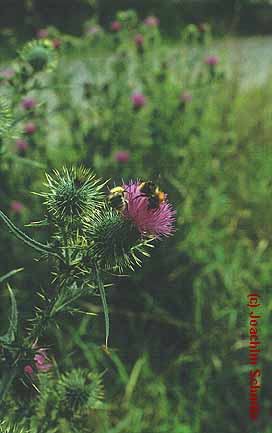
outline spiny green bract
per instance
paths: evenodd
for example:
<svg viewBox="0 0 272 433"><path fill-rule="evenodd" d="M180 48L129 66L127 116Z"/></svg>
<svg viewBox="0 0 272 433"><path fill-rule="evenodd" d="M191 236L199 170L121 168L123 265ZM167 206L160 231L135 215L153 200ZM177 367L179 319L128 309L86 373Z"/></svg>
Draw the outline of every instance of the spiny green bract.
<svg viewBox="0 0 272 433"><path fill-rule="evenodd" d="M10 106L8 102L2 96L0 99L0 138L8 134L12 126L13 120L13 118Z"/></svg>
<svg viewBox="0 0 272 433"><path fill-rule="evenodd" d="M97 217L87 229L86 232L87 237L91 242L90 255L103 269L110 269L116 267L121 270L125 267L133 268L133 264L139 264L139 260L134 253L134 249L141 244L140 234L137 227L128 220L123 217L122 214L113 209L105 209L99 213Z"/></svg>
<svg viewBox="0 0 272 433"><path fill-rule="evenodd" d="M51 216L56 223L72 223L84 219L92 219L97 211L104 205L104 193L100 190L104 187L105 183L101 184L100 182L90 170L82 167L77 168L73 167L69 169L64 167L61 172L54 170L54 177L48 174L46 175L48 192L40 194L46 198L45 203Z"/></svg>
<svg viewBox="0 0 272 433"><path fill-rule="evenodd" d="M17 426L16 425L12 426L4 421L3 420L0 424L0 433L29 433L29 431L21 427Z"/></svg>
<svg viewBox="0 0 272 433"><path fill-rule="evenodd" d="M70 372L62 375L57 386L57 391L61 409L62 412L75 415L85 413L92 409L100 408L101 406L104 394L102 379L101 374L86 371L86 370L75 369Z"/></svg>
<svg viewBox="0 0 272 433"><path fill-rule="evenodd" d="M55 68L57 63L57 58L56 53L50 40L45 39L43 40L35 40L28 43L22 49L19 54L24 61L32 67L35 72L39 72L46 69L47 71Z"/></svg>

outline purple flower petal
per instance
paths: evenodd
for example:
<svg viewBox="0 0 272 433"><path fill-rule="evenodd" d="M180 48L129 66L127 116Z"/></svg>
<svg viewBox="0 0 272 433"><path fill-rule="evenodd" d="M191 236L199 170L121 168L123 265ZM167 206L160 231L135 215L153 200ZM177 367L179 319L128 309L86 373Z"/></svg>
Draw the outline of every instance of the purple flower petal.
<svg viewBox="0 0 272 433"><path fill-rule="evenodd" d="M148 198L144 196L138 196L141 194L139 190L140 181L135 182L131 181L123 186L126 191L126 197L128 204L124 215L132 221L136 225L143 236L149 235L161 238L165 236L169 236L174 232L175 212L168 200L166 194L164 200L160 205L158 209L148 209Z"/></svg>

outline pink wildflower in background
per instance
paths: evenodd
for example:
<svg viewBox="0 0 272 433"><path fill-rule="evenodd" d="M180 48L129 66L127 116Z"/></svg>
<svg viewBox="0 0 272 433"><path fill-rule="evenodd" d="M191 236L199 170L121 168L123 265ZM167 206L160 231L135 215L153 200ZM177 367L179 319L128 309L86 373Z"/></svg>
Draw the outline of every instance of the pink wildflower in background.
<svg viewBox="0 0 272 433"><path fill-rule="evenodd" d="M159 238L166 236L170 236L174 231L175 211L167 199L167 195L157 209L149 209L148 204L148 197L142 196L139 190L140 181L130 181L129 184L122 185L126 192L127 207L124 212L124 216L132 221L136 225L143 236L149 235Z"/></svg>
<svg viewBox="0 0 272 433"><path fill-rule="evenodd" d="M38 348L38 353L34 356L35 364L38 371L43 372L47 372L52 368L52 364L50 363L48 358L46 349L42 348L40 348L39 350Z"/></svg>
<svg viewBox="0 0 272 433"><path fill-rule="evenodd" d="M41 29L40 28L37 32L37 38L42 39L48 38L49 34L48 30L45 28Z"/></svg>
<svg viewBox="0 0 272 433"><path fill-rule="evenodd" d="M23 154L25 153L28 148L28 143L26 141L22 139L18 139L16 142L16 149L18 153Z"/></svg>
<svg viewBox="0 0 272 433"><path fill-rule="evenodd" d="M31 135L35 133L37 128L36 127L35 123L31 122L27 122L29 123L25 124L24 128L24 132L29 135Z"/></svg>
<svg viewBox="0 0 272 433"><path fill-rule="evenodd" d="M26 365L24 368L24 372L29 375L31 376L34 372L34 371L31 365Z"/></svg>
<svg viewBox="0 0 272 433"><path fill-rule="evenodd" d="M129 161L130 157L130 153L127 151L117 151L114 155L114 159L118 162L125 163Z"/></svg>
<svg viewBox="0 0 272 433"><path fill-rule="evenodd" d="M15 214L19 214L23 211L24 207L24 205L19 201L15 201L17 200L13 201L12 201L10 205L11 211L15 213Z"/></svg>
<svg viewBox="0 0 272 433"><path fill-rule="evenodd" d="M146 105L146 97L140 92L134 92L131 97L131 100L133 104L134 108L138 109Z"/></svg>
<svg viewBox="0 0 272 433"><path fill-rule="evenodd" d="M156 17L154 16L150 16L144 19L144 24L151 27L155 27L159 25L160 24L160 20Z"/></svg>
<svg viewBox="0 0 272 433"><path fill-rule="evenodd" d="M3 78L10 79L15 75L15 71L11 68L7 68L3 70L2 70L0 74Z"/></svg>
<svg viewBox="0 0 272 433"><path fill-rule="evenodd" d="M111 23L110 27L113 32L119 32L122 28L122 26L120 22L118 21L115 21L111 22Z"/></svg>
<svg viewBox="0 0 272 433"><path fill-rule="evenodd" d="M143 35L139 33L139 34L136 35L134 39L135 43L137 47L141 47L144 43L144 39Z"/></svg>
<svg viewBox="0 0 272 433"><path fill-rule="evenodd" d="M26 110L28 110L32 109L36 106L36 102L34 98L28 97L29 98L24 98L21 103L22 108Z"/></svg>
<svg viewBox="0 0 272 433"><path fill-rule="evenodd" d="M52 40L53 48L55 49L59 49L62 43L63 42L59 39L54 39Z"/></svg>
<svg viewBox="0 0 272 433"><path fill-rule="evenodd" d="M183 91L180 96L180 98L181 102L186 103L191 102L192 100L192 94L188 91Z"/></svg>
<svg viewBox="0 0 272 433"><path fill-rule="evenodd" d="M37 350L37 352L34 357L35 366L37 370L37 372L47 372L52 368L52 364L50 363L48 358L46 349L42 348L41 348ZM30 365L26 365L24 368L24 372L29 375L32 375L34 372L33 367Z"/></svg>
<svg viewBox="0 0 272 433"><path fill-rule="evenodd" d="M219 62L219 57L215 55L209 55L211 56L207 56L204 60L205 63L210 66L216 66Z"/></svg>
<svg viewBox="0 0 272 433"><path fill-rule="evenodd" d="M94 25L94 26L87 28L86 33L89 34L95 34L101 31L101 29L98 25Z"/></svg>

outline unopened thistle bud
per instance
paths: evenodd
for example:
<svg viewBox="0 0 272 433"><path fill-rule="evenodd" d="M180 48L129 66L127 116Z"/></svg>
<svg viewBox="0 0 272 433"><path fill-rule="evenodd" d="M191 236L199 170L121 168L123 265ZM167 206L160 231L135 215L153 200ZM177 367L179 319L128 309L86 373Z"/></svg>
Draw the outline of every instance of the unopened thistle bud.
<svg viewBox="0 0 272 433"><path fill-rule="evenodd" d="M35 40L26 44L23 48L20 54L24 61L32 67L35 72L39 72L46 69L48 70L53 69L56 65L56 59L57 61L56 53L53 46L52 42L46 39L41 39L39 40Z"/></svg>
<svg viewBox="0 0 272 433"><path fill-rule="evenodd" d="M88 413L89 410L95 409L101 407L102 402L104 395L101 375L93 372L90 373L85 370L79 369L75 369L70 372L61 376L57 388L59 398L61 405L61 411L65 415L80 415Z"/></svg>
<svg viewBox="0 0 272 433"><path fill-rule="evenodd" d="M80 166L79 168L65 168L59 173L56 169L53 176L46 174L47 181L46 185L48 189L47 193L40 194L46 198L45 203L51 216L56 223L71 223L94 218L96 213L104 203L104 193L101 191L105 184L100 182L91 171Z"/></svg>
<svg viewBox="0 0 272 433"><path fill-rule="evenodd" d="M121 269L126 266L132 267L133 257L131 254L131 249L140 242L141 236L137 226L123 216L122 213L114 209L106 209L101 211L97 218L87 230L87 237L91 242L90 254L93 260L102 268L109 269L117 267Z"/></svg>

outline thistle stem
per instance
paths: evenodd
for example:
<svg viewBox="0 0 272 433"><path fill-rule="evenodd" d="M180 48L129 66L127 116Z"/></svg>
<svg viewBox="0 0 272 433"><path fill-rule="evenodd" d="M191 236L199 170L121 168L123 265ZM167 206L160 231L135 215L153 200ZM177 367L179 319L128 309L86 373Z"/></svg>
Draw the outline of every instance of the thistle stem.
<svg viewBox="0 0 272 433"><path fill-rule="evenodd" d="M109 316L107 303L104 285L99 268L97 264L95 262L94 267L95 283L97 286L99 290L102 302L104 312L105 322L105 345L106 349L108 348L109 328L110 330Z"/></svg>
<svg viewBox="0 0 272 433"><path fill-rule="evenodd" d="M33 239L26 234L13 224L13 223L0 209L0 217L5 223L13 234L19 239L29 246L42 253L50 254L55 256L59 258L61 260L63 260L61 256L54 251L49 245L45 245Z"/></svg>
<svg viewBox="0 0 272 433"><path fill-rule="evenodd" d="M68 242L67 231L65 227L62 231L63 238L64 244L64 249L65 263L69 268L70 264L70 253L68 247Z"/></svg>

